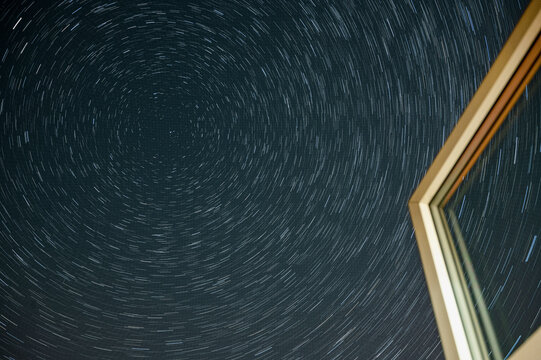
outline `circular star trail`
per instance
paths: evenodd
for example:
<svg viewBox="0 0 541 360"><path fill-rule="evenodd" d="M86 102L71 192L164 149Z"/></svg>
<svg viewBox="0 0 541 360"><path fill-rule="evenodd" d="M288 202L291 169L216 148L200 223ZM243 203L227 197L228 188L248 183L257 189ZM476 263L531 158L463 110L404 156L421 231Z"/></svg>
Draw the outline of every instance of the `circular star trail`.
<svg viewBox="0 0 541 360"><path fill-rule="evenodd" d="M474 2L340 2L240 1L185 2L14 1L0 5L0 321L0 353L7 359L108 359L131 358L180 359L306 358L311 359L431 359L443 357L406 204L408 199L479 84L526 6L506 1Z"/></svg>

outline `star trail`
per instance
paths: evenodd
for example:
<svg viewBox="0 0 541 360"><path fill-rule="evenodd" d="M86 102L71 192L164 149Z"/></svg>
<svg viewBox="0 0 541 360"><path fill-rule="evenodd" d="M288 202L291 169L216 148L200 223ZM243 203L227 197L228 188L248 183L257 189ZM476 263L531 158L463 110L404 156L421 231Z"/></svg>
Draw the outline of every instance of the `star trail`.
<svg viewBox="0 0 541 360"><path fill-rule="evenodd" d="M0 3L0 355L5 359L109 359L132 358L173 359L439 359L443 356L406 203L480 83L527 5L525 1L448 2L312 1L218 1L179 2L21 1Z"/></svg>

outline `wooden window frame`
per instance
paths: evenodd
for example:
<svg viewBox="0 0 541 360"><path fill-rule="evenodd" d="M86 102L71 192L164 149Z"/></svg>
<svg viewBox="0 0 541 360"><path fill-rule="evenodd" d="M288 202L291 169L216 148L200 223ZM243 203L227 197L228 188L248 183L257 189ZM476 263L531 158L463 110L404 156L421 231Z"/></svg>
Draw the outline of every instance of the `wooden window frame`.
<svg viewBox="0 0 541 360"><path fill-rule="evenodd" d="M419 251L444 352L446 358L460 360L489 358L489 345L492 352L492 358L501 359L494 333L486 325L491 322L487 313L476 316L473 307L472 295L479 303L480 292L476 293L473 285L473 295L466 290L464 273L459 263L443 208L463 180L522 93L526 85L536 72L541 62L541 1L533 0L524 13L458 122L409 201L409 208L416 235ZM533 359L541 355L541 328L535 331L522 345L511 354L509 360ZM481 322L485 327L485 334L481 330ZM465 261L466 271L469 264Z"/></svg>

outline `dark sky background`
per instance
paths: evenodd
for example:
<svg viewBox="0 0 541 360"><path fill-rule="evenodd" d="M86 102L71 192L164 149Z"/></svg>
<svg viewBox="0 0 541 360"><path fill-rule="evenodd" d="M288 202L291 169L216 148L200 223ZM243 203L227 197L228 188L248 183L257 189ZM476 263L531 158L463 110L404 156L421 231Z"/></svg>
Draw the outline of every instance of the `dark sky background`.
<svg viewBox="0 0 541 360"><path fill-rule="evenodd" d="M135 358L174 359L443 359L443 355L406 203L477 88L525 8L525 1L325 1L309 2L283 1L117 2L83 1L35 2L23 0L0 4L0 355L7 359L112 359Z"/></svg>

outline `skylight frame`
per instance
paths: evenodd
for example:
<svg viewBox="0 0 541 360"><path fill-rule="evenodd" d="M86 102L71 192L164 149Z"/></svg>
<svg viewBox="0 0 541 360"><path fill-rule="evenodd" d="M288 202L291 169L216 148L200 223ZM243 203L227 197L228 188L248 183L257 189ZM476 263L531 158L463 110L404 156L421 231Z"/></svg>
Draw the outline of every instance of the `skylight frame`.
<svg viewBox="0 0 541 360"><path fill-rule="evenodd" d="M473 164L518 98L527 82L536 71L524 64L533 59L536 67L541 60L538 54L541 41L535 43L541 32L541 1L533 0L524 13L489 71L442 148L408 202L409 208L416 235L419 250L444 352L446 358L459 360L488 358L488 344L494 345L495 338L489 333L485 339L480 329L480 320L473 312L471 294L464 290L464 274L457 260L456 250L451 240L449 226L443 212L443 207L468 170ZM541 353L541 329L537 329L520 347L513 352L509 360L533 359ZM502 355L496 353L494 357L498 359Z"/></svg>

